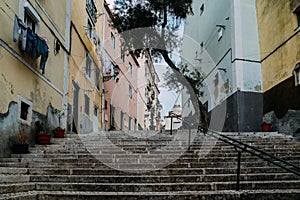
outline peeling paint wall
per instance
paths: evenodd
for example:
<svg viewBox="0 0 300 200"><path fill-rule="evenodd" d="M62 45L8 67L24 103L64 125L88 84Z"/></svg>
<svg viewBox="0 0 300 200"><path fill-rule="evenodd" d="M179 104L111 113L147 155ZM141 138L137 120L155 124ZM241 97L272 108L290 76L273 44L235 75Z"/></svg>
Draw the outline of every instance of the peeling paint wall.
<svg viewBox="0 0 300 200"><path fill-rule="evenodd" d="M69 35L65 35L66 29L66 1L51 1L27 0L16 0L14 1L0 1L0 24L2 28L0 32L0 89L1 93L0 98L0 136L1 140L0 155L7 155L13 142L15 142L19 129L23 129L27 135L30 143L34 144L34 121L39 120L46 121L54 127L58 125L55 119L47 121L48 110L49 104L61 111L62 105L62 97L64 93L64 61L67 47L65 46L68 39ZM32 57L23 53L20 48L21 39L20 38L14 43L13 38L14 18L16 14L21 20L24 20L25 7L34 13L35 17L40 18L36 22L37 35L45 40L49 48L49 54L46 62L45 73L43 74L39 67L41 58ZM31 104L30 115L28 115L29 120L25 122L20 121L20 97ZM54 53L56 39L60 41L61 48L59 52Z"/></svg>
<svg viewBox="0 0 300 200"><path fill-rule="evenodd" d="M263 82L263 88L264 92L268 90L292 76L292 72L296 65L300 60L300 37L299 28L297 22L297 16L291 10L291 1L273 0L274 1L257 0L257 11L259 30L260 44L262 64Z"/></svg>
<svg viewBox="0 0 300 200"><path fill-rule="evenodd" d="M265 120L272 124L273 130L291 134L299 127L300 93L300 88L295 86L294 78L292 74L296 64L300 62L300 31L297 20L297 16L293 12L299 5L299 1L288 0L290 1L272 0L274 1L257 0L256 2L259 30L262 65L263 88L264 94L264 120Z"/></svg>

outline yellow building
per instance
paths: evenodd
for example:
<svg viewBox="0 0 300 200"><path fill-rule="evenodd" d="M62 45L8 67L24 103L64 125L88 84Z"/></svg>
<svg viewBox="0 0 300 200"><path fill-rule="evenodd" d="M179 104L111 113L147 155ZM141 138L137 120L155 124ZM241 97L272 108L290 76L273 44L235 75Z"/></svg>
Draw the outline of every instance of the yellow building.
<svg viewBox="0 0 300 200"><path fill-rule="evenodd" d="M68 129L76 133L86 133L94 131L98 131L98 128L102 128L102 82L101 78L102 64L100 58L101 50L102 26L103 22L102 15L104 1L102 0L95 1L91 0L84 1L72 1L71 33L71 48L69 60L69 89L68 93L69 103L68 109L69 111L67 123Z"/></svg>
<svg viewBox="0 0 300 200"><path fill-rule="evenodd" d="M272 124L274 130L285 132L292 132L300 127L300 75L300 47L300 32L300 1L298 0L257 0L256 2L259 30L260 46L262 66L264 98L264 120Z"/></svg>
<svg viewBox="0 0 300 200"><path fill-rule="evenodd" d="M71 0L58 1L26 0L0 0L0 7L0 93L0 135L1 139L0 150L0 155L7 155L11 146L17 139L16 135L22 128L26 133L30 142L34 143L34 122L40 120L46 123L49 129L58 126L57 117L53 116L49 109L55 108L63 112L67 101L67 83L68 55L70 40L70 22L69 18L71 14ZM60 126L64 126L63 122Z"/></svg>

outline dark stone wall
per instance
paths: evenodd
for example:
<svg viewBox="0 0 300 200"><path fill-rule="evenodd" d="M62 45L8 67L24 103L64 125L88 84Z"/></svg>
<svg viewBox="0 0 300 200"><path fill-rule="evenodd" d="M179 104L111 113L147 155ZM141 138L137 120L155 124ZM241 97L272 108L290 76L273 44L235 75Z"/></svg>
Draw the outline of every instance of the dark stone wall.
<svg viewBox="0 0 300 200"><path fill-rule="evenodd" d="M36 142L36 133L34 125L34 122L38 120L45 122L46 120L46 115L41 114L37 112L33 111L32 116L32 121L31 125L23 124L18 121L18 103L14 102L10 102L8 110L6 113L0 113L0 157L6 157L10 155L11 153L12 145L18 142L18 138L17 136L20 130L23 130L26 136L27 140L27 142L31 145L35 144Z"/></svg>
<svg viewBox="0 0 300 200"><path fill-rule="evenodd" d="M264 108L263 110L264 114L274 111L277 118L280 119L284 117L287 114L288 110L300 110L300 86L295 87L294 81L294 77L290 77L290 78L286 80L274 87L264 93Z"/></svg>
<svg viewBox="0 0 300 200"><path fill-rule="evenodd" d="M223 112L226 112L224 116L225 117L224 121L224 125L220 131L229 132L244 132L261 131L261 127L263 115L263 94L259 93L249 92L244 92L238 91L232 95L225 101L220 105L213 109L210 113L210 127L214 127L214 123L218 123L212 115L213 111L215 113L214 116L223 116ZM222 120L221 118L217 120Z"/></svg>
<svg viewBox="0 0 300 200"><path fill-rule="evenodd" d="M295 86L294 81L294 77L291 77L272 88L264 93L263 111L264 115L264 120L272 124L272 131L277 131L288 134L293 134L296 129L300 127L300 120L299 122L300 116L300 86Z"/></svg>

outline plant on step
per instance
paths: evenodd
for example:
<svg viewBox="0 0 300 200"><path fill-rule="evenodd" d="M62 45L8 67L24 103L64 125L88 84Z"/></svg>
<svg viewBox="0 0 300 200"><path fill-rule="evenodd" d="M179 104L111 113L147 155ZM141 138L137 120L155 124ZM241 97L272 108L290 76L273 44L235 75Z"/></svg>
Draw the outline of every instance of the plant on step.
<svg viewBox="0 0 300 200"><path fill-rule="evenodd" d="M64 137L65 129L61 128L61 119L64 115L64 112L52 107L52 113L56 115L58 117L59 125L59 126L55 128L53 132L54 132L54 137L62 138Z"/></svg>
<svg viewBox="0 0 300 200"><path fill-rule="evenodd" d="M45 125L44 123L40 121L36 121L35 124L37 135L37 139L39 144L45 145L50 144L51 136L51 134L47 133L46 132Z"/></svg>
<svg viewBox="0 0 300 200"><path fill-rule="evenodd" d="M54 137L59 138L63 138L64 137L65 129L61 128L62 127L58 127L56 128L55 128L53 132L54 132Z"/></svg>
<svg viewBox="0 0 300 200"><path fill-rule="evenodd" d="M17 143L15 144L13 144L12 148L12 152L15 154L25 154L29 152L29 146L26 135L25 136L24 130L20 130L17 136Z"/></svg>

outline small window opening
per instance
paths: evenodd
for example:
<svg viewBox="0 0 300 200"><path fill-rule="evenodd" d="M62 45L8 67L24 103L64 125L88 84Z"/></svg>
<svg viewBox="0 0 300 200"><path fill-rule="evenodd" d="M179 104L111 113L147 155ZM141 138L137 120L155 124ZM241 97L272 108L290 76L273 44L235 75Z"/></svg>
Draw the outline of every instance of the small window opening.
<svg viewBox="0 0 300 200"><path fill-rule="evenodd" d="M30 105L26 104L25 102L21 102L21 109L20 118L26 121L28 120L28 116Z"/></svg>

